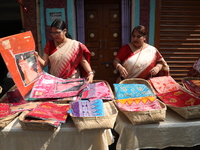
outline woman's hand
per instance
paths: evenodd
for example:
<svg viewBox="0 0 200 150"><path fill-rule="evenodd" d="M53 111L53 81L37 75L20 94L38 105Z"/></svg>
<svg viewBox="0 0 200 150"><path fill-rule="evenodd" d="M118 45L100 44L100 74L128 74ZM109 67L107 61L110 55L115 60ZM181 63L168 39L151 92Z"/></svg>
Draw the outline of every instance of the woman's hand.
<svg viewBox="0 0 200 150"><path fill-rule="evenodd" d="M150 74L154 76L157 75L160 70L160 67L158 66L156 66L150 70Z"/></svg>
<svg viewBox="0 0 200 150"><path fill-rule="evenodd" d="M94 74L95 73L92 73L88 75L86 79L88 82L88 83L92 83L93 82Z"/></svg>
<svg viewBox="0 0 200 150"><path fill-rule="evenodd" d="M117 68L118 72L119 70L120 76L121 76L125 78L126 76L127 78L128 73L126 69L120 64Z"/></svg>

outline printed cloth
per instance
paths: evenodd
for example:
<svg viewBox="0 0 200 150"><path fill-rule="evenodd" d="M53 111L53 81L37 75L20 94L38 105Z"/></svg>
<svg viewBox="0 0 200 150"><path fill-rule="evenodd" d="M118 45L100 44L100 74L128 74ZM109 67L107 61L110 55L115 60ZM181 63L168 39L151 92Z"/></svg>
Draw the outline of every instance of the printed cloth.
<svg viewBox="0 0 200 150"><path fill-rule="evenodd" d="M13 112L20 112L28 110L32 110L38 106L38 105L42 103L43 102L28 102L23 104L12 106L10 108L12 113Z"/></svg>
<svg viewBox="0 0 200 150"><path fill-rule="evenodd" d="M63 123L65 122L68 115L68 113L67 113L70 108L70 106L66 104L67 105L59 104L55 104L51 102L43 102L27 114L25 115L25 119L31 120L36 119L47 120L59 122Z"/></svg>
<svg viewBox="0 0 200 150"><path fill-rule="evenodd" d="M115 101L118 107L123 110L128 111L147 111L159 109L162 109L162 107L156 98L152 96L146 96L148 97L133 98L123 99L117 100Z"/></svg>
<svg viewBox="0 0 200 150"><path fill-rule="evenodd" d="M178 90L182 88L171 76L163 76L161 77L154 77L149 79L149 81L153 88L155 89L156 93L161 94L167 93L173 91Z"/></svg>
<svg viewBox="0 0 200 150"><path fill-rule="evenodd" d="M70 97L79 95L82 90L88 85L87 81L83 78L71 79L64 79L53 76L45 72L44 72L35 83L32 90L31 89L30 98L59 98Z"/></svg>
<svg viewBox="0 0 200 150"><path fill-rule="evenodd" d="M104 110L103 103L102 99L98 99L91 101L85 100L81 100L76 102L72 102L71 105L71 111L70 109L71 114L75 117L91 117L100 116L104 116Z"/></svg>
<svg viewBox="0 0 200 150"><path fill-rule="evenodd" d="M155 67L158 62L163 64L163 68L160 71L156 76L164 76L169 75L169 67L164 59L157 49L154 47L149 45L149 46L140 51L136 53L133 53L133 44L131 43L124 45L119 51L116 57L122 62L123 62L123 65L126 69L128 73L126 79L133 78L140 78L147 79L152 76L149 73L152 68Z"/></svg>
<svg viewBox="0 0 200 150"><path fill-rule="evenodd" d="M10 108L9 104L5 103L0 103L0 118L2 118L6 117L11 114Z"/></svg>
<svg viewBox="0 0 200 150"><path fill-rule="evenodd" d="M197 79L183 79L182 82L186 88L196 96L200 96L200 78L199 80Z"/></svg>
<svg viewBox="0 0 200 150"><path fill-rule="evenodd" d="M114 85L115 95L117 99L121 99L134 98L139 97L154 96L154 93L144 84L112 84Z"/></svg>
<svg viewBox="0 0 200 150"><path fill-rule="evenodd" d="M171 92L159 94L156 95L166 104L177 107L184 107L198 105L200 104L200 99L195 97L192 95L181 89L177 90Z"/></svg>
<svg viewBox="0 0 200 150"><path fill-rule="evenodd" d="M88 84L88 86L83 90L82 95L82 99L88 99L92 100L99 99L110 100L114 99L112 92L108 87L105 82L101 81L103 82L99 82Z"/></svg>

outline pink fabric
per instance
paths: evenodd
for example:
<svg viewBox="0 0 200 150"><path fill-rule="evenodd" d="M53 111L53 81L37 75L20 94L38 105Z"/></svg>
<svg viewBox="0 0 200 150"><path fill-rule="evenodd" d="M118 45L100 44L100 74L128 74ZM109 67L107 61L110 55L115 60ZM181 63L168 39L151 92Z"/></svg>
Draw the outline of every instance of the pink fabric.
<svg viewBox="0 0 200 150"><path fill-rule="evenodd" d="M32 90L31 89L30 97L33 98L60 98L76 96L80 94L80 93L87 85L88 84L86 80L81 78L73 79L63 79L56 77L44 72L35 83Z"/></svg>
<svg viewBox="0 0 200 150"><path fill-rule="evenodd" d="M149 81L153 87L155 89L156 93L161 94L166 93L177 90L181 89L181 86L170 76L163 76L161 77L154 77L149 79Z"/></svg>
<svg viewBox="0 0 200 150"><path fill-rule="evenodd" d="M156 98L154 97L141 97L137 98L132 98L116 100L116 103L119 108L124 110L127 111L147 111L151 110L162 109L162 108L160 104Z"/></svg>
<svg viewBox="0 0 200 150"><path fill-rule="evenodd" d="M156 95L166 104L171 105L177 107L184 107L198 105L200 104L200 99L195 97L192 95L188 93L181 89L178 90L176 90L171 92L159 94Z"/></svg>
<svg viewBox="0 0 200 150"><path fill-rule="evenodd" d="M200 96L200 79L183 79L182 82L186 88L196 96L198 96L196 97Z"/></svg>
<svg viewBox="0 0 200 150"><path fill-rule="evenodd" d="M112 92L105 83L106 82L96 82L98 83L93 83L88 85L87 88L84 89L82 95L82 99L91 99L89 100L99 99L110 100L114 99Z"/></svg>

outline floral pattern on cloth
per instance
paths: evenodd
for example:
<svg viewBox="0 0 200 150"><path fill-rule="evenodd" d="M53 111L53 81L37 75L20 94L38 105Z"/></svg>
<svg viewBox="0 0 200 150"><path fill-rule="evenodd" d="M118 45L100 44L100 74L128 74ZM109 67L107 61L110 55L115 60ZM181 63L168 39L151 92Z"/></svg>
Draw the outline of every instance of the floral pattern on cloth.
<svg viewBox="0 0 200 150"><path fill-rule="evenodd" d="M104 116L104 110L103 103L102 99L98 99L91 101L85 100L81 100L76 102L72 102L71 105L71 110L69 112L75 117L89 117Z"/></svg>
<svg viewBox="0 0 200 150"><path fill-rule="evenodd" d="M150 84L152 85L156 92L156 93L161 94L166 93L177 90L181 89L181 86L170 76L163 76L161 77L154 77L149 79Z"/></svg>
<svg viewBox="0 0 200 150"><path fill-rule="evenodd" d="M117 100L115 101L118 107L123 110L128 111L148 111L153 110L162 109L162 107L156 98L152 96L149 96L145 97L133 98L123 99Z"/></svg>
<svg viewBox="0 0 200 150"><path fill-rule="evenodd" d="M68 113L67 113L70 108L69 104L55 104L51 102L43 102L27 114L25 115L25 119L30 120L37 119L53 121L64 123L65 123L66 119L67 119Z"/></svg>
<svg viewBox="0 0 200 150"><path fill-rule="evenodd" d="M82 99L88 99L92 100L99 99L110 100L114 99L113 95L109 88L108 87L105 82L101 81L103 82L99 82L88 84L88 86L83 90L82 95Z"/></svg>
<svg viewBox="0 0 200 150"><path fill-rule="evenodd" d="M144 84L112 84L114 85L115 95L117 99L121 99L134 98L139 97L154 96L154 93Z"/></svg>
<svg viewBox="0 0 200 150"><path fill-rule="evenodd" d="M84 88L88 85L87 81L83 78L71 79L64 79L53 76L45 72L44 72L35 83L32 90L31 89L30 98L60 98L76 96L80 94Z"/></svg>
<svg viewBox="0 0 200 150"><path fill-rule="evenodd" d="M165 104L177 107L184 107L198 105L200 104L200 99L195 97L195 96L192 95L181 89L180 90L176 90L171 92L161 94L157 94L157 95Z"/></svg>

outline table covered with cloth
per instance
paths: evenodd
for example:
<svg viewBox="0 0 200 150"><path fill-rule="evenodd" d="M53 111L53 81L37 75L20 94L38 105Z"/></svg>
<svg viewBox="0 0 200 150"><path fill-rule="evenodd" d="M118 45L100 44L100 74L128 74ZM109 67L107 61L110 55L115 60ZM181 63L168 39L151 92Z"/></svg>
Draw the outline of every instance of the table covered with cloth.
<svg viewBox="0 0 200 150"><path fill-rule="evenodd" d="M133 125L126 117L123 113L119 112L117 117L116 124L114 129L119 135L118 142L117 140L116 150L135 150L149 148L155 148L160 149L168 147L190 147L198 145L200 145L200 119L197 119L187 120L182 117L170 109L168 109L166 113L166 117L165 121L153 124Z"/></svg>
<svg viewBox="0 0 200 150"><path fill-rule="evenodd" d="M97 129L87 130L80 132L79 133L73 122L71 118L68 118L65 124L63 124L55 131L44 131L26 130L22 130L21 126L19 123L18 118L14 120L2 130L0 132L0 150L26 150L24 149L33 150L108 150L110 145L113 143L113 137L110 129Z"/></svg>

